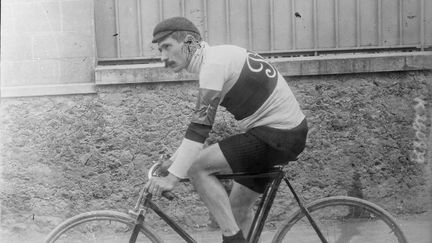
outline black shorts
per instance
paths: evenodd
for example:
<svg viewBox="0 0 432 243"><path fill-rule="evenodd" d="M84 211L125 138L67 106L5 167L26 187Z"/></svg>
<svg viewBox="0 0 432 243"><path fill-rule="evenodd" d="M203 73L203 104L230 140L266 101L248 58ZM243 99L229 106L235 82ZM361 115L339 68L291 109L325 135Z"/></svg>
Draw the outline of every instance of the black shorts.
<svg viewBox="0 0 432 243"><path fill-rule="evenodd" d="M219 142L219 145L233 172L264 172L272 169L273 166L283 164L295 159L304 150L308 129L306 119L295 128L287 130L283 130L267 127L266 126L253 128L246 132L229 137ZM270 180L269 178L249 178L245 179L234 179L237 183L241 184L258 193L263 193Z"/></svg>

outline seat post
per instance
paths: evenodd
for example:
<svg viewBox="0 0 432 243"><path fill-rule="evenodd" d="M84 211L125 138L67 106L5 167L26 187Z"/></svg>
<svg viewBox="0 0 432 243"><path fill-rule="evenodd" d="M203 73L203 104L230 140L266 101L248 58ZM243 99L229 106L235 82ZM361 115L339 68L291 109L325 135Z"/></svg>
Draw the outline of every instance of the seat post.
<svg viewBox="0 0 432 243"><path fill-rule="evenodd" d="M263 208L264 202L266 198L267 198L271 187L274 181L274 179L271 184L268 184L264 192L257 209L254 215L254 217L252 222L246 239L248 240L248 242L250 241L252 233L253 232L255 231L257 222Z"/></svg>

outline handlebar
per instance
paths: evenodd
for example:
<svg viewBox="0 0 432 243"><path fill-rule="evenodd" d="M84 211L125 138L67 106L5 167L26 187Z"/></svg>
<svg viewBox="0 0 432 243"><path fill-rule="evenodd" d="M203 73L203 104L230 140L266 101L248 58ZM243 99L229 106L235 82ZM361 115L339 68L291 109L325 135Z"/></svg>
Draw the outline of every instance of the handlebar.
<svg viewBox="0 0 432 243"><path fill-rule="evenodd" d="M159 170L162 164L163 163L158 162L151 166L151 167L148 172L148 179L150 179L153 177L158 177L162 176ZM176 198L176 197L173 193L169 191L162 192L162 196L171 201L172 200Z"/></svg>

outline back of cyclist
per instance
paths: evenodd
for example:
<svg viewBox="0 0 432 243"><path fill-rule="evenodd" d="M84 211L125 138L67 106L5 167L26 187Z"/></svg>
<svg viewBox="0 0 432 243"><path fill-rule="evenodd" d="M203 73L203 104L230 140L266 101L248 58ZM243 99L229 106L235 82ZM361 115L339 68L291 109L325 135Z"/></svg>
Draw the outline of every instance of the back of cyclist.
<svg viewBox="0 0 432 243"><path fill-rule="evenodd" d="M156 195L174 188L180 178L190 177L195 188L221 228L224 242L246 242L243 233L247 233L251 224L252 206L258 196L262 194L268 182L265 178L235 180L232 190L229 197L220 182L214 177L215 173L230 171L235 172L261 172L295 158L304 150L307 133L307 123L296 99L282 75L270 64L260 56L243 48L231 45L210 46L202 40L199 31L193 23L182 17L175 17L161 21L155 28L153 34L153 43L157 43L166 66L177 73L183 69L199 75L199 93L197 103L192 115L192 119L181 144L175 153L166 164L170 164L168 177L152 178L146 185L147 190ZM212 128L218 105L224 106L239 121L243 132L225 139L204 149L203 144Z"/></svg>

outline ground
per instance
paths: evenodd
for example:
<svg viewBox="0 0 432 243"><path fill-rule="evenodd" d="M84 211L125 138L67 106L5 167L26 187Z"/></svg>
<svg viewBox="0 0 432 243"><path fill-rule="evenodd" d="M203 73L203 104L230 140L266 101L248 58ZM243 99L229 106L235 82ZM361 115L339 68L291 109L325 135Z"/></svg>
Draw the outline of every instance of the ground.
<svg viewBox="0 0 432 243"><path fill-rule="evenodd" d="M44 234L64 219L81 212L97 209L113 209L123 211L133 206L140 187L145 181L146 170L153 162L170 155L179 144L186 128L196 97L196 82L178 82L180 83L100 86L96 95L80 95L1 99L1 142L1 222L3 231L24 235L33 232ZM310 129L306 149L299 161L290 164L286 169L296 189L306 201L333 195L349 195L364 198L382 206L393 214L401 216L423 214L430 210L431 194L430 170L432 163L430 149L432 72L397 72L393 73L319 76L287 78L307 117ZM206 209L190 185L182 185L175 191L179 198L174 204L162 199L161 206L188 229L195 231L204 229L209 217ZM282 187L266 226L268 230L285 218L294 204L286 187ZM207 142L212 143L223 137L239 131L237 124L229 114L220 109L213 133ZM167 227L159 220L150 215L148 219L152 227L162 231Z"/></svg>

